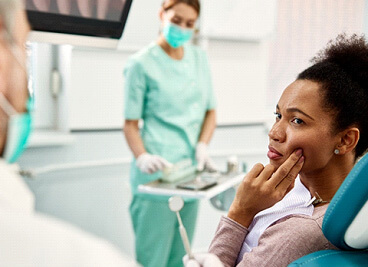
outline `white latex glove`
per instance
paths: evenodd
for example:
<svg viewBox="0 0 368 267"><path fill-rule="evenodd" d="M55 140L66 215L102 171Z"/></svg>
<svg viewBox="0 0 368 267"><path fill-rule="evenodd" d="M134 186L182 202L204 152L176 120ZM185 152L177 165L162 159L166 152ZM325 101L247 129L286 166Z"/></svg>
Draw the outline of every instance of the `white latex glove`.
<svg viewBox="0 0 368 267"><path fill-rule="evenodd" d="M204 169L205 168L211 171L213 171L217 170L217 167L209 156L207 148L208 147L206 143L202 142L198 142L197 146L196 147L196 151L197 169L199 171L203 171Z"/></svg>
<svg viewBox="0 0 368 267"><path fill-rule="evenodd" d="M193 255L195 259L189 259L188 255L183 256L183 263L185 267L224 267L224 266L217 256L213 254L207 253L197 253Z"/></svg>
<svg viewBox="0 0 368 267"><path fill-rule="evenodd" d="M167 167L171 167L172 163L169 162L163 158L157 155L153 155L148 153L143 153L137 158L136 163L137 167L142 171L140 172L151 174L160 170L162 170Z"/></svg>

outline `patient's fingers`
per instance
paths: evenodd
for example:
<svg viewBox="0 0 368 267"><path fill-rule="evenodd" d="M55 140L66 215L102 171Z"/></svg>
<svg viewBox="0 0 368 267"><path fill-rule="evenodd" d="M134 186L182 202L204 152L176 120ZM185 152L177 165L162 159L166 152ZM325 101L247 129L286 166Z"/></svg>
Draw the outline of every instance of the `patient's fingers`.
<svg viewBox="0 0 368 267"><path fill-rule="evenodd" d="M291 185L293 184L298 174L303 166L304 162L304 157L303 155L293 167L286 177L277 185L277 189L281 190L281 192L287 191L290 186Z"/></svg>
<svg viewBox="0 0 368 267"><path fill-rule="evenodd" d="M260 163L256 163L258 164L255 164L251 170L250 170L246 176L249 177L253 177L255 178L259 176L262 172L264 168L264 166Z"/></svg>
<svg viewBox="0 0 368 267"><path fill-rule="evenodd" d="M275 171L275 167L273 165L269 164L265 166L261 174L259 175L259 179L262 179L264 183L265 182L268 181Z"/></svg>
<svg viewBox="0 0 368 267"><path fill-rule="evenodd" d="M275 188L286 178L286 180L289 181L287 188L295 178L296 177L300 170L298 167L300 167L300 165L297 166L297 169L296 175L294 170L291 174L291 172L294 168L297 163L299 163L299 160L302 156L302 150L298 149L290 155L288 159L282 164L272 176L269 181L270 181ZM295 174L295 177L293 175Z"/></svg>

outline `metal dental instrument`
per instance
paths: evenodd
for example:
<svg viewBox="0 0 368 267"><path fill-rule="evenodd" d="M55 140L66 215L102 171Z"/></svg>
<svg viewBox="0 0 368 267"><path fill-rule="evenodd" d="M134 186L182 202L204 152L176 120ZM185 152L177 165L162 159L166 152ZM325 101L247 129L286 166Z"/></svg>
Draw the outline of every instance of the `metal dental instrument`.
<svg viewBox="0 0 368 267"><path fill-rule="evenodd" d="M181 217L179 211L183 208L184 204L184 203L183 199L179 196L174 196L169 199L169 207L171 211L176 212L179 224L179 229L180 233L183 243L185 250L190 260L194 258L192 253L191 250L189 241L186 230L182 222Z"/></svg>

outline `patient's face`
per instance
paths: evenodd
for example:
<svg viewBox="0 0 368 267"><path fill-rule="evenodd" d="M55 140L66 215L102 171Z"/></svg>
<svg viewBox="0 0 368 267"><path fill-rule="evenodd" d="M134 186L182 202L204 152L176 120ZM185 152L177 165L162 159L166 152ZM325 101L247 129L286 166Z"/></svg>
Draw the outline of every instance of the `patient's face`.
<svg viewBox="0 0 368 267"><path fill-rule="evenodd" d="M288 86L284 91L278 103L276 110L276 121L269 133L269 142L270 148L268 154L271 164L278 167L284 162L295 149L302 148L305 161L302 171L305 173L318 172L324 169L333 158L333 152L338 142L338 136L333 134L332 128L333 116L332 114L323 109L323 104L318 83L307 80L297 80Z"/></svg>

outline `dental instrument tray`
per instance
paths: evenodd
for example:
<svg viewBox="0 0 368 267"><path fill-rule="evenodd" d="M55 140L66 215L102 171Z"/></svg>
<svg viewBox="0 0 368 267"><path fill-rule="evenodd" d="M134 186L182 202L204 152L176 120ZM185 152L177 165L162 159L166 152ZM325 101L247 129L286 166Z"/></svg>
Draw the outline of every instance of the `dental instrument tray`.
<svg viewBox="0 0 368 267"><path fill-rule="evenodd" d="M217 182L215 181L208 181L196 178L190 181L181 183L176 186L178 188L186 189L191 190L204 190L209 188L217 184Z"/></svg>
<svg viewBox="0 0 368 267"><path fill-rule="evenodd" d="M139 185L138 190L140 193L153 195L170 196L177 195L186 198L209 199L225 191L230 188L238 185L244 177L245 173L239 172L232 172L228 173L218 172L205 172L194 172L174 182L166 182L161 179L155 180L148 183Z"/></svg>

